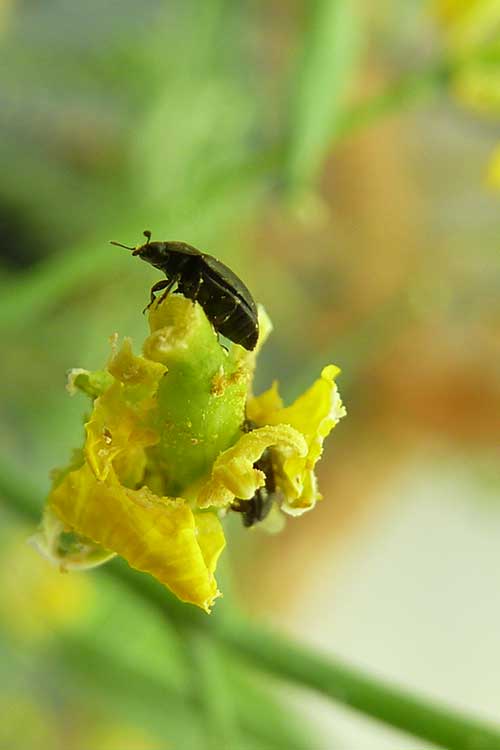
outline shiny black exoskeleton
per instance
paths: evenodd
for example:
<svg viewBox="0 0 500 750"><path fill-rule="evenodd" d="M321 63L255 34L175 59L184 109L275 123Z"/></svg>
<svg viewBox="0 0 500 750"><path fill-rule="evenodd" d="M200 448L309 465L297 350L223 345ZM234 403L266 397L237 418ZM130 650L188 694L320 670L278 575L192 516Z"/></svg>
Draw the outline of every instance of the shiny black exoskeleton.
<svg viewBox="0 0 500 750"><path fill-rule="evenodd" d="M151 300L148 307L155 301L155 293L164 290L159 302L163 301L177 283L177 292L200 304L215 330L248 350L253 350L257 342L259 331L257 309L251 293L239 278L224 264L212 256L202 252L184 242L151 242L151 232L145 231L147 242L133 249L115 242L111 243L131 250L136 255L164 273L167 278L156 283L151 290Z"/></svg>

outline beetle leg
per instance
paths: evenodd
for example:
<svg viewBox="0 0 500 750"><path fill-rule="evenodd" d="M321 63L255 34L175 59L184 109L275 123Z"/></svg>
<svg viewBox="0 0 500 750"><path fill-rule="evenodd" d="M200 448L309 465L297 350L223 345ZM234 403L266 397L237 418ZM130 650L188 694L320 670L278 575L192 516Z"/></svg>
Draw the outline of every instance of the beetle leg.
<svg viewBox="0 0 500 750"><path fill-rule="evenodd" d="M165 298L172 287L176 280L175 276L173 280L163 279L153 285L151 289L150 303L143 309L143 315L155 301L155 292L165 289L166 290L162 296L160 300L161 301Z"/></svg>
<svg viewBox="0 0 500 750"><path fill-rule="evenodd" d="M196 282L196 284L193 290L193 293L191 297L192 301L195 302L197 301L201 286L202 282L202 275L203 274L199 273Z"/></svg>
<svg viewBox="0 0 500 750"><path fill-rule="evenodd" d="M251 501L242 501L236 500L229 506L231 510L235 511L236 512L243 513L247 511L247 508L241 503L245 503L247 504Z"/></svg>
<svg viewBox="0 0 500 750"><path fill-rule="evenodd" d="M160 304L164 301L179 278L180 277L176 275L163 287L165 290L161 296L158 301L158 304Z"/></svg>
<svg viewBox="0 0 500 750"><path fill-rule="evenodd" d="M143 315L155 301L155 293L167 287L169 283L169 279L163 279L153 285L150 292L150 303L143 309Z"/></svg>

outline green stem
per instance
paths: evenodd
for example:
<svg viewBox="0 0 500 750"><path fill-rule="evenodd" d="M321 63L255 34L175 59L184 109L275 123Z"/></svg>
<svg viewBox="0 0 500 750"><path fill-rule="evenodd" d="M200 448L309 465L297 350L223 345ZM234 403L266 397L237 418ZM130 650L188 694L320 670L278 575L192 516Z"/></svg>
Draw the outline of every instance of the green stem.
<svg viewBox="0 0 500 750"><path fill-rule="evenodd" d="M17 330L21 326L43 313L68 292L76 287L78 283L85 283L94 276L105 274L115 265L115 258L101 240L91 241L80 247L71 249L67 252L48 258L26 273L19 280L9 279L2 284L2 298L0 304L0 330Z"/></svg>
<svg viewBox="0 0 500 750"><path fill-rule="evenodd" d="M237 750L241 745L234 709L232 692L228 684L219 645L213 638L197 629L189 631L186 640L186 648L191 666L191 672L194 678L192 686L202 710L205 733L206 750L219 750L223 748L229 748Z"/></svg>
<svg viewBox="0 0 500 750"><path fill-rule="evenodd" d="M258 667L278 677L312 689L336 701L391 726L450 750L498 750L500 746L500 728L492 726L373 678L326 656L292 642L260 626L255 626L238 616L227 617L217 613L210 618L194 609L177 601L156 581L131 569L122 560L115 560L105 566L103 572L122 582L126 589L143 599L160 614L177 623L179 627L199 629L205 634L209 633L223 645ZM36 522L38 517L37 493L12 468L0 465L0 492L8 501L8 507L25 521Z"/></svg>
<svg viewBox="0 0 500 750"><path fill-rule="evenodd" d="M278 634L265 630L262 625L253 626L244 620L215 630L215 634L222 642L256 666L278 677L312 689L323 695L388 725L449 750L498 750L500 746L500 728L489 726L481 721L415 695L402 689L366 675L327 656L290 641Z"/></svg>
<svg viewBox="0 0 500 750"><path fill-rule="evenodd" d="M39 523L43 507L41 494L34 485L29 482L21 473L18 469L13 469L10 461L0 458L0 497L3 501L3 505L20 521L28 524Z"/></svg>
<svg viewBox="0 0 500 750"><path fill-rule="evenodd" d="M71 671L65 677L69 685L77 674L78 688L84 686L94 702L102 708L110 704L120 707L137 703L147 708L148 724L153 724L152 729L159 724L168 724L169 732L167 736L173 747L188 747L185 727L202 716L204 708L200 703L200 691L187 690L167 675L160 677L152 675L148 670L120 658L94 638L93 630L60 634L50 647L51 658L61 664L62 668ZM297 718L290 718L286 710L266 688L250 680L240 664L235 664L231 654L231 663L227 665L227 681L225 690L229 695L234 711L234 721L241 725L244 740L251 739L251 747L269 750L278 750L285 747L289 750L313 750L307 727ZM229 748L235 750L240 747L232 736L230 744L218 744L217 749ZM190 682L194 685L199 679L198 673L190 674ZM192 732L205 736L201 727L195 726ZM211 689L221 688L218 681ZM164 727L158 726L160 737ZM218 652L218 659L226 656Z"/></svg>
<svg viewBox="0 0 500 750"><path fill-rule="evenodd" d="M336 701L388 725L450 750L498 750L500 746L500 727L493 726L366 675L361 672L289 640L266 629L261 625L256 626L237 616L225 617L223 612L215 613L208 619L205 615L175 600L156 582L132 570L120 560L115 560L104 568L169 619L179 620L183 627L208 630L226 647L258 667L278 677L312 689Z"/></svg>

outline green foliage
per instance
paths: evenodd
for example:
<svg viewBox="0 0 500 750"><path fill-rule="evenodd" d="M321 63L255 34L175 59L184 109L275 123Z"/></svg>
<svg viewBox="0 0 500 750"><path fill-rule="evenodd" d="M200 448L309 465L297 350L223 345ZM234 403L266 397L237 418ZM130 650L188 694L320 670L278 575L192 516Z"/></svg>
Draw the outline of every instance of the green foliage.
<svg viewBox="0 0 500 750"><path fill-rule="evenodd" d="M291 103L289 117L290 124L287 150L284 167L287 182L293 190L309 186L317 176L321 165L331 146L346 104L346 98L358 60L360 36L358 12L354 4L348 0L315 0L306 6L308 17L298 67L290 88Z"/></svg>

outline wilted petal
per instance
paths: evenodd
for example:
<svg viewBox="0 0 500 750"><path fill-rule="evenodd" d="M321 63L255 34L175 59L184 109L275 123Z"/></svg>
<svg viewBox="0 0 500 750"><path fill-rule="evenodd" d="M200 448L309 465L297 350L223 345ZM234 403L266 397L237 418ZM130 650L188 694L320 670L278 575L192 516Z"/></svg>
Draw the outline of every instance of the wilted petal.
<svg viewBox="0 0 500 750"><path fill-rule="evenodd" d="M304 437L291 426L284 424L272 425L253 430L242 435L236 444L219 455L214 464L210 480L203 486L198 497L198 505L202 508L211 506L228 507L235 498L244 499L251 499L258 488L265 485L265 474L254 466L268 447L275 447L281 456L306 456L307 446Z"/></svg>
<svg viewBox="0 0 500 750"><path fill-rule="evenodd" d="M272 425L289 425L302 435L307 445L306 455L282 456L282 472L278 480L286 499L281 508L292 515L298 515L313 507L319 497L314 467L321 455L324 439L346 412L341 400L334 380L340 371L337 367L330 365L324 368L319 379L289 407L283 407L275 386L263 394L250 400L247 410L248 418L259 424L266 423Z"/></svg>
<svg viewBox="0 0 500 750"><path fill-rule="evenodd" d="M67 475L61 484L54 489L49 497L50 506L68 527L98 543L103 547L124 557L132 567L152 575L165 585L183 601L192 603L208 611L219 593L213 573L217 560L225 544L222 527L214 514L195 514L183 499L159 498L146 487L139 490L128 489L120 485L112 469L106 482L99 482L86 464L80 469Z"/></svg>
<svg viewBox="0 0 500 750"><path fill-rule="evenodd" d="M114 557L115 553L105 549L91 540L74 532L70 532L58 516L54 514L50 507L46 507L39 529L29 540L30 544L39 551L41 555L57 566L62 571L87 570L101 565L108 560Z"/></svg>
<svg viewBox="0 0 500 750"><path fill-rule="evenodd" d="M120 350L115 352L107 368L115 380L95 401L92 415L86 426L87 437L85 447L86 459L98 479L104 482L113 466L122 481L127 484L135 484L142 478L145 467L145 458L144 449L158 442L159 436L153 425L154 397L157 391L159 382L166 371L165 365L132 354L130 339L125 339Z"/></svg>

